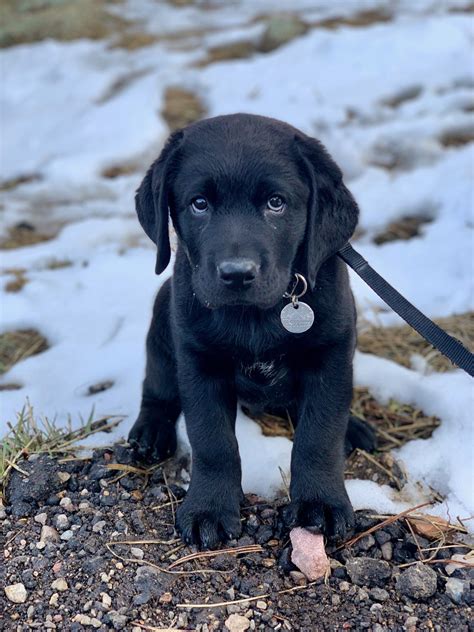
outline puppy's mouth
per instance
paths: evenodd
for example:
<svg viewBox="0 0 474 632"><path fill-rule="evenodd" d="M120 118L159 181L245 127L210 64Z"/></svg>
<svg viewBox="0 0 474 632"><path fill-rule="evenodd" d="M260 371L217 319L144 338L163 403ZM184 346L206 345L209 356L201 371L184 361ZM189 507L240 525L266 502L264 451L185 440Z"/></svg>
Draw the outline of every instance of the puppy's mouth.
<svg viewBox="0 0 474 632"><path fill-rule="evenodd" d="M217 283L210 284L202 283L198 277L195 281L194 286L196 297L205 308L212 309L216 309L227 306L255 307L263 310L272 308L280 302L287 287L287 282L282 283L275 280L267 280L261 279L260 282L250 287L238 289L239 290L222 287Z"/></svg>

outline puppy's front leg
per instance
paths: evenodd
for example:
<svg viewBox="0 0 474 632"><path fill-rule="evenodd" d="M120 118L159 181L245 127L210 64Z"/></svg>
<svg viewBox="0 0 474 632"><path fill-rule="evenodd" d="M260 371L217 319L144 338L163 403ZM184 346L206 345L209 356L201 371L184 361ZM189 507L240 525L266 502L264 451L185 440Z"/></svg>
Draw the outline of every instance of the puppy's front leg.
<svg viewBox="0 0 474 632"><path fill-rule="evenodd" d="M211 548L215 547L219 541L238 537L241 531L239 506L241 497L241 465L235 433L236 401L233 369L222 365L216 358L204 358L193 352L180 350L178 368L179 383L187 429L192 449L192 473L190 486L183 503L177 511L177 527L185 541Z"/></svg>
<svg viewBox="0 0 474 632"><path fill-rule="evenodd" d="M344 537L353 524L353 510L344 485L344 445L352 393L352 341L347 341L324 350L311 353L304 358L305 367L300 375L301 387L298 406L299 408L292 455L290 492L291 502L285 511L285 517L289 526L313 527L329 536Z"/></svg>

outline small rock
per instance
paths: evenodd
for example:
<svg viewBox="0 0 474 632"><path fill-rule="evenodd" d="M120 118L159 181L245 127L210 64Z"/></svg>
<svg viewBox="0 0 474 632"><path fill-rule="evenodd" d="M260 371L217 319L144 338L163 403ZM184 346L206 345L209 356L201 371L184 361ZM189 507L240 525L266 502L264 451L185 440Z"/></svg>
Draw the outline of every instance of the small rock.
<svg viewBox="0 0 474 632"><path fill-rule="evenodd" d="M51 597L49 601L49 605L53 607L55 607L58 605L59 599L59 595L56 591Z"/></svg>
<svg viewBox="0 0 474 632"><path fill-rule="evenodd" d="M55 519L55 524L58 529L63 530L67 529L69 525L69 519L66 514L58 514Z"/></svg>
<svg viewBox="0 0 474 632"><path fill-rule="evenodd" d="M75 622L79 623L84 626L87 626L100 627L100 621L96 620L99 624L98 626L94 625L93 620L93 618L87 615L80 613L78 613L73 617L72 621Z"/></svg>
<svg viewBox="0 0 474 632"><path fill-rule="evenodd" d="M68 586L67 581L63 578L58 578L52 582L51 587L54 590L60 591L60 592L68 590Z"/></svg>
<svg viewBox="0 0 474 632"><path fill-rule="evenodd" d="M256 603L256 607L260 609L261 610L266 610L267 608L267 604L266 602L262 600L258 600Z"/></svg>
<svg viewBox="0 0 474 632"><path fill-rule="evenodd" d="M69 497L65 497L60 500L59 505L64 509L69 512L73 512L75 508L70 498Z"/></svg>
<svg viewBox="0 0 474 632"><path fill-rule="evenodd" d="M451 558L451 562L446 566L446 571L448 575L452 575L456 569L463 568L470 568L474 569L474 562L472 558L465 555L459 553L455 553Z"/></svg>
<svg viewBox="0 0 474 632"><path fill-rule="evenodd" d="M292 543L293 549L291 557L292 562L299 568L311 582L326 575L330 569L330 564L324 548L324 537L320 534L315 534L303 528L299 527L291 530L290 537Z"/></svg>
<svg viewBox="0 0 474 632"><path fill-rule="evenodd" d="M250 626L250 622L248 618L242 615L234 613L227 618L225 622L225 627L231 632L245 632Z"/></svg>
<svg viewBox="0 0 474 632"><path fill-rule="evenodd" d="M379 529L381 530L376 531L374 535L375 539L380 546L387 542L391 540L391 535L384 530Z"/></svg>
<svg viewBox="0 0 474 632"><path fill-rule="evenodd" d="M172 594L169 592L165 592L160 596L159 601L161 603L170 603L172 600Z"/></svg>
<svg viewBox="0 0 474 632"><path fill-rule="evenodd" d="M108 619L114 630L120 630L125 629L128 620L126 616L115 611L110 611L108 614Z"/></svg>
<svg viewBox="0 0 474 632"><path fill-rule="evenodd" d="M5 593L10 602L20 604L25 602L27 598L27 592L25 586L21 583L18 583L6 586L5 587Z"/></svg>
<svg viewBox="0 0 474 632"><path fill-rule="evenodd" d="M142 560L144 557L144 552L141 548L137 547L131 547L130 552L132 556L140 560Z"/></svg>
<svg viewBox="0 0 474 632"><path fill-rule="evenodd" d="M393 556L393 547L392 542L388 541L384 543L380 546L380 547L383 559L387 561L391 560Z"/></svg>
<svg viewBox="0 0 474 632"><path fill-rule="evenodd" d="M290 571L290 576L294 583L295 583L299 585L304 585L308 582L305 576L302 572L298 571Z"/></svg>
<svg viewBox="0 0 474 632"><path fill-rule="evenodd" d="M454 603L459 604L463 602L469 594L470 588L470 583L468 580L464 580L452 577L447 580L445 589L446 593L449 597Z"/></svg>
<svg viewBox="0 0 474 632"><path fill-rule="evenodd" d="M435 571L422 563L418 562L404 571L403 571L397 579L396 584L397 591L406 596L417 599L426 599L430 597L436 592L437 586L437 576Z"/></svg>
<svg viewBox="0 0 474 632"><path fill-rule="evenodd" d="M389 595L388 591L382 588L377 587L373 587L369 592L370 597L375 600L381 602L383 602L389 599Z"/></svg>
<svg viewBox="0 0 474 632"><path fill-rule="evenodd" d="M100 533L105 526L106 525L106 521L105 520L101 520L99 521L93 525L92 530L95 533Z"/></svg>
<svg viewBox="0 0 474 632"><path fill-rule="evenodd" d="M21 574L21 580L27 589L35 589L37 584L37 579L32 569L25 569Z"/></svg>
<svg viewBox="0 0 474 632"><path fill-rule="evenodd" d="M47 514L43 512L38 514L34 517L34 521L44 526L46 524L47 518Z"/></svg>
<svg viewBox="0 0 474 632"><path fill-rule="evenodd" d="M383 586L391 576L391 566L385 561L361 557L348 560L346 564L346 568L352 582L360 586Z"/></svg>
<svg viewBox="0 0 474 632"><path fill-rule="evenodd" d="M69 481L71 477L71 474L67 472L63 471L60 471L56 473L61 483L63 483L63 484Z"/></svg>
<svg viewBox="0 0 474 632"><path fill-rule="evenodd" d="M418 617L416 616L408 616L404 624L406 629L410 628L416 626L416 625L418 621Z"/></svg>
<svg viewBox="0 0 474 632"><path fill-rule="evenodd" d="M47 525L44 525L41 530L40 539L40 543L46 544L47 542L51 542L59 540L59 535L55 528Z"/></svg>
<svg viewBox="0 0 474 632"><path fill-rule="evenodd" d="M342 592L346 592L350 590L350 583L344 580L339 583L339 590Z"/></svg>
<svg viewBox="0 0 474 632"><path fill-rule="evenodd" d="M375 538L370 534L361 539L358 544L358 548L362 551L367 551L375 545Z"/></svg>
<svg viewBox="0 0 474 632"><path fill-rule="evenodd" d="M59 573L62 567L62 563L59 559L57 562L55 562L52 568L53 573L56 575Z"/></svg>
<svg viewBox="0 0 474 632"><path fill-rule="evenodd" d="M110 608L112 602L111 598L107 593L103 592L101 594L102 603L105 608Z"/></svg>
<svg viewBox="0 0 474 632"><path fill-rule="evenodd" d="M60 539L64 541L68 541L72 538L74 534L72 530L68 530L66 531L65 531L61 534Z"/></svg>

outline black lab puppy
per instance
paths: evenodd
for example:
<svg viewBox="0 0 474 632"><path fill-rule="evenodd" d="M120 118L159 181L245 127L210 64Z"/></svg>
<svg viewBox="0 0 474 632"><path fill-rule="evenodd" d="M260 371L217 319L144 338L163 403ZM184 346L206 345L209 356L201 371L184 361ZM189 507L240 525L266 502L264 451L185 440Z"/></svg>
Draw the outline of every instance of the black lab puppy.
<svg viewBox="0 0 474 632"><path fill-rule="evenodd" d="M240 534L241 466L235 432L237 400L254 409L287 410L296 427L291 468L291 502L285 511L288 525L312 526L329 536L343 536L353 523L353 511L345 489L343 472L345 443L370 449L374 445L370 429L353 418L349 423L356 314L345 265L336 255L355 230L359 209L343 182L340 170L320 143L284 123L259 116L237 114L200 121L173 135L146 175L136 195L136 211L146 233L157 245L156 273L162 273L170 261L169 214L179 239L173 277L163 285L157 296L147 342L147 363L140 414L130 433L130 442L140 456L162 460L176 450L175 422L183 410L194 459L189 490L177 513L177 526L185 541L209 547ZM291 333L284 328L279 314L292 301L286 296L296 284L295 272L303 276L294 294L309 286L303 300L314 312L314 324L304 333Z"/></svg>

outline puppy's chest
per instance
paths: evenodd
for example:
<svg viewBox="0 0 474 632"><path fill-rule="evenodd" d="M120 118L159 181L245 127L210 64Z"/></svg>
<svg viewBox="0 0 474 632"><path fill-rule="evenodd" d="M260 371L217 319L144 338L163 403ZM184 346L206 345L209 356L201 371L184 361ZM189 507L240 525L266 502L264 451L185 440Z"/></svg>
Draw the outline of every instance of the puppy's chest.
<svg viewBox="0 0 474 632"><path fill-rule="evenodd" d="M293 387L292 372L286 358L282 356L269 359L260 359L252 361L238 361L236 364L236 372L235 377L238 396L243 401L254 404L258 402L273 402L275 405L281 401L286 401L290 398Z"/></svg>
<svg viewBox="0 0 474 632"><path fill-rule="evenodd" d="M260 360L250 363L242 361L238 364L237 371L248 380L252 382L259 383L263 385L270 385L275 383L286 376L288 372L288 368L280 356L280 358L268 360Z"/></svg>

